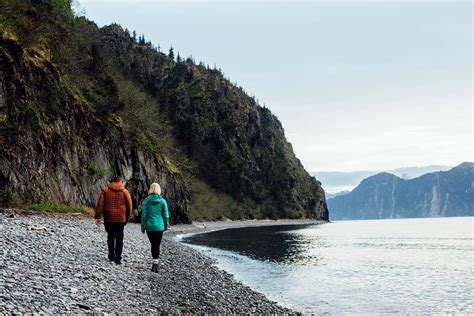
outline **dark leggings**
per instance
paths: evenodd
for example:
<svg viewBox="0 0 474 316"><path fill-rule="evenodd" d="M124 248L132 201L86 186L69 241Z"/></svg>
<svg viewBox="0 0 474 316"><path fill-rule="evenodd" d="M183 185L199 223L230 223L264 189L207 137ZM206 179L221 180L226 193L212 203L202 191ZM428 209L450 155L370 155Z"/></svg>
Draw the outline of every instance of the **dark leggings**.
<svg viewBox="0 0 474 316"><path fill-rule="evenodd" d="M147 234L151 244L151 248L152 258L154 259L158 259L160 254L160 246L163 234L163 231L147 231Z"/></svg>
<svg viewBox="0 0 474 316"><path fill-rule="evenodd" d="M120 261L122 256L123 243L124 233L124 228L125 224L123 223L106 222L104 225L107 232L107 240L109 256L109 260L116 260Z"/></svg>

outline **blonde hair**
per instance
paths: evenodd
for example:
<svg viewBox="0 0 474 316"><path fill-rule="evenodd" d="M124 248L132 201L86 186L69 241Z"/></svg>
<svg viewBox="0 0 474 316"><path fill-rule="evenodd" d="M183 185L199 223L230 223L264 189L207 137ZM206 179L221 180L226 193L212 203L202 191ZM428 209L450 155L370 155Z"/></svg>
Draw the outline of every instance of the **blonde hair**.
<svg viewBox="0 0 474 316"><path fill-rule="evenodd" d="M161 188L159 184L157 183L152 183L150 186L148 193L150 194L154 194L161 195Z"/></svg>

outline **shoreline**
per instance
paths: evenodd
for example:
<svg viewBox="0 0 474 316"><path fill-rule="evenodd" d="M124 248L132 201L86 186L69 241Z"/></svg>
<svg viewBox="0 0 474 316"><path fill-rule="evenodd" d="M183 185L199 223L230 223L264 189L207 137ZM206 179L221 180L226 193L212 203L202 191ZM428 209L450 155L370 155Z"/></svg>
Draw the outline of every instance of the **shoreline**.
<svg viewBox="0 0 474 316"><path fill-rule="evenodd" d="M131 223L125 226L123 265L118 266L107 261L106 235L102 225L98 228L89 217L74 215L21 213L2 210L0 214L4 252L1 276L5 286L0 305L0 313L92 313L96 314L113 313L245 313L300 314L296 311L282 306L235 279L233 275L216 267L214 260L199 251L181 243L175 239L180 232L196 233L219 229L257 225L269 225L287 224L287 221L241 221L237 223L219 222L172 226L172 230L167 232L162 244L159 273L155 274L149 271L151 259L148 238L141 234L139 225Z"/></svg>
<svg viewBox="0 0 474 316"><path fill-rule="evenodd" d="M282 225L312 225L330 223L326 221L313 219L278 219L274 220L268 219L255 219L251 220L237 220L215 221L195 221L190 224L179 224L173 225L166 231L166 235L175 238L180 235L188 234L205 233L223 229L247 227L269 226ZM33 216L55 219L84 220L90 220L94 218L81 213L66 213L39 211L10 208L0 208L0 215L9 216L23 216L28 217ZM137 224L131 222L128 224Z"/></svg>
<svg viewBox="0 0 474 316"><path fill-rule="evenodd" d="M167 233L175 238L185 235L207 233L218 230L236 228L268 226L289 225L317 225L327 223L326 221L311 219L284 219L272 220L264 219L262 220L248 220L226 221L217 221L213 222L207 221L199 222L195 222L191 224L180 224L171 226L171 228Z"/></svg>

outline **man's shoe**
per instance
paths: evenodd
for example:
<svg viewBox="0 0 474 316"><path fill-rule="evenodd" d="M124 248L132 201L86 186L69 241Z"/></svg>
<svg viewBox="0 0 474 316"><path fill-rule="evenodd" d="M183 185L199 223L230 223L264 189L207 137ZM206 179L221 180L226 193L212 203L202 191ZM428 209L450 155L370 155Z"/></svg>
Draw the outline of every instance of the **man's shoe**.
<svg viewBox="0 0 474 316"><path fill-rule="evenodd" d="M119 259L115 260L115 262L117 265L121 265L121 260L117 260Z"/></svg>
<svg viewBox="0 0 474 316"><path fill-rule="evenodd" d="M158 265L157 263L153 263L152 265L151 272L153 272L157 273L158 271Z"/></svg>
<svg viewBox="0 0 474 316"><path fill-rule="evenodd" d="M112 256L108 256L108 259L111 261L116 261L116 258Z"/></svg>

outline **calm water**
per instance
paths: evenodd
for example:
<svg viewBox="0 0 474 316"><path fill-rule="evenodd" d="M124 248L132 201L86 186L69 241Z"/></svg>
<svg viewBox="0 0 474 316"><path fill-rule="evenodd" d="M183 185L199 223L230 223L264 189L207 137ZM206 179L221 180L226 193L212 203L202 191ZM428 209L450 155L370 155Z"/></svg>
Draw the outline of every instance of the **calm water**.
<svg viewBox="0 0 474 316"><path fill-rule="evenodd" d="M233 274L236 278L284 305L308 313L330 314L355 313L425 313L448 312L474 313L474 270L473 217L458 218L406 219L394 220L348 221L308 226L275 226L229 229L188 237L183 240L202 249L218 260L218 266Z"/></svg>

